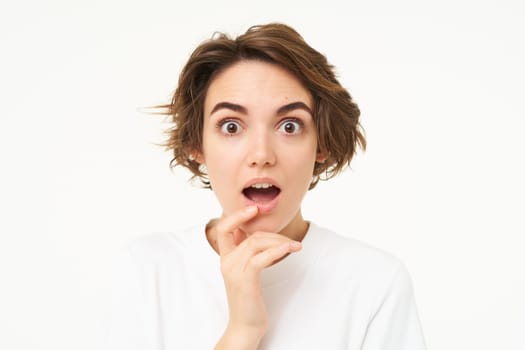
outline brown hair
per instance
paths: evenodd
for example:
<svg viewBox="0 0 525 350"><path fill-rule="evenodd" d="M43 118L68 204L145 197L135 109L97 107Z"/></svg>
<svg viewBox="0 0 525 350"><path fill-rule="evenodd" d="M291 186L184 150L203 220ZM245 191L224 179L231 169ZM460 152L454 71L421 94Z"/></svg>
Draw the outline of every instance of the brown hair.
<svg viewBox="0 0 525 350"><path fill-rule="evenodd" d="M360 111L348 92L336 79L333 66L328 63L326 57L308 45L300 35L292 28L283 24L273 23L272 24L252 26L243 34L233 39L222 33L215 33L212 38L202 43L194 50L179 77L178 85L170 104L157 107L165 110L162 114L170 115L173 126L167 131L168 139L163 146L174 153L170 164L171 168L178 165L188 168L193 174L192 178L199 177L206 188L210 187L205 170L191 155L196 151L201 151L202 143L204 102L209 84L217 74L233 64L242 60L260 60L279 65L294 74L312 94L314 101L313 119L317 130L318 151L325 153L328 157L324 162L315 164L310 189L314 187L320 179L329 179L348 166L359 145L363 151L366 147L366 141L359 121Z"/></svg>

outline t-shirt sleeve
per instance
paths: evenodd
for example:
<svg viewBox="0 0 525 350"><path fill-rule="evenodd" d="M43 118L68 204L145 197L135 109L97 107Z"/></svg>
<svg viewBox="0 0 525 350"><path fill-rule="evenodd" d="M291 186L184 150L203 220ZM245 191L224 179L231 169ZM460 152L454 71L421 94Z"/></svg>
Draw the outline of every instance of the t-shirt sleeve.
<svg viewBox="0 0 525 350"><path fill-rule="evenodd" d="M141 312L143 301L142 292L140 286L139 272L129 249L123 249L115 258L113 264L112 277L111 308L110 313L109 328L105 344L108 350L132 350L145 349L144 344L144 328L140 321L143 319Z"/></svg>
<svg viewBox="0 0 525 350"><path fill-rule="evenodd" d="M367 332L363 343L362 350L425 350L426 348L415 301L411 279L409 273L401 262L389 286L386 291L380 299L378 306L371 319L368 325Z"/></svg>

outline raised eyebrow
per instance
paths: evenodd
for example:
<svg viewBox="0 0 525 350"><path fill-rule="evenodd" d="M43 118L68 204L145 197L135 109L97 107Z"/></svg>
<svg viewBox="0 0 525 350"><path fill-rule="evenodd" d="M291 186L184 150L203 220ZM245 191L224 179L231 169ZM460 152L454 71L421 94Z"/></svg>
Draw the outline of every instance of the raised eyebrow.
<svg viewBox="0 0 525 350"><path fill-rule="evenodd" d="M294 110L299 109L305 110L307 112L311 115L313 116L313 114L310 108L303 102L298 101L283 106L278 109L277 114L278 116L283 115L288 113Z"/></svg>
<svg viewBox="0 0 525 350"><path fill-rule="evenodd" d="M288 113L294 110L299 109L305 110L307 112L311 115L313 115L313 113L309 107L303 102L298 101L280 107L277 111L277 115L283 115ZM228 102L220 102L215 105L210 114L211 115L221 109L228 109L242 114L247 115L248 113L247 109L243 106L236 104Z"/></svg>
<svg viewBox="0 0 525 350"><path fill-rule="evenodd" d="M242 114L247 114L247 109L243 106L236 104L228 102L220 102L215 105L210 114L211 115L221 109L227 109L231 110L235 112L238 112Z"/></svg>

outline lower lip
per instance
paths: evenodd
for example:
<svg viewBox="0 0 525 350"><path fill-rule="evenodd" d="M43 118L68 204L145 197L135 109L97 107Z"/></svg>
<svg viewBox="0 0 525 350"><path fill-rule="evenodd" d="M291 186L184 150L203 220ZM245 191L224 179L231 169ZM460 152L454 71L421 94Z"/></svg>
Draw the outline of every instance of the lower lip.
<svg viewBox="0 0 525 350"><path fill-rule="evenodd" d="M245 200L245 204L248 206L257 206L260 214L266 214L271 212L277 206L280 199L281 193L281 191L277 196L270 201L266 202L257 202L250 199L243 195L243 196Z"/></svg>

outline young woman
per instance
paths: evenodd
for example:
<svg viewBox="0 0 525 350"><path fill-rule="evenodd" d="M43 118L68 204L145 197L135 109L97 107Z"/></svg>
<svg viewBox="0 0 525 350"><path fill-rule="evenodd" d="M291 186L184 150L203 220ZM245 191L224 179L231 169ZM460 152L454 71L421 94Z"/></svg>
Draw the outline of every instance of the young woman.
<svg viewBox="0 0 525 350"><path fill-rule="evenodd" d="M338 82L326 58L308 45L296 31L282 23L251 27L246 33L233 40L223 34L203 43L194 51L182 72L172 102L166 106L174 124L167 145L174 155L172 163L186 167L214 192L222 208L222 216L177 233L145 236L131 243L120 261L116 279L114 319L111 340L111 349L310 349L417 350L425 348L409 276L403 264L391 255L306 221L301 214L301 202L306 192L314 187L321 177L330 178L348 165L358 147L366 147L359 123L359 110L349 94Z"/></svg>

